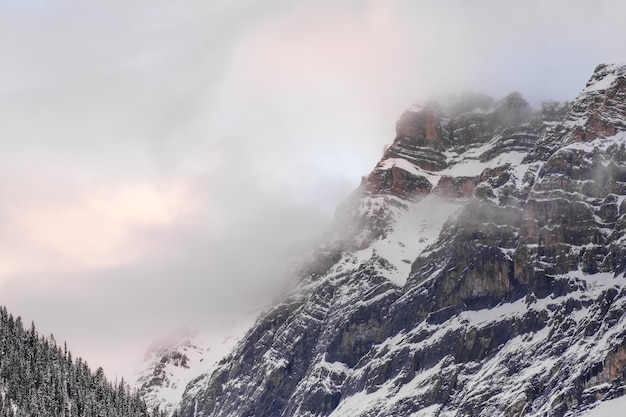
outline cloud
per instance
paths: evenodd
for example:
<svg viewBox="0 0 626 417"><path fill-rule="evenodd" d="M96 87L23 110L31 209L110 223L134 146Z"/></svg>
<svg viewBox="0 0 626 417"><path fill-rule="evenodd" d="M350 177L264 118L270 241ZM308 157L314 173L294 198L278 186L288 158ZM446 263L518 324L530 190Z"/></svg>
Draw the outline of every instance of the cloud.
<svg viewBox="0 0 626 417"><path fill-rule="evenodd" d="M191 209L193 204L184 184L125 184L117 186L109 184L81 189L77 187L71 191L63 188L65 184L39 178L22 178L18 185L14 183L11 190L4 184L5 198L13 203L3 210L4 233L0 242L0 279L37 273L107 267L135 261L145 256L151 249L149 242L144 241L141 232L145 229L169 226ZM59 285L45 280L29 283L33 285ZM50 193L54 189L63 189L62 193Z"/></svg>
<svg viewBox="0 0 626 417"><path fill-rule="evenodd" d="M0 218L4 233L0 240L2 294L9 308L70 343L94 365L104 364L111 373L127 374L128 361L119 358L124 351L137 358L150 340L191 321L208 325L268 300L281 283L284 250L327 226L336 206L375 165L384 145L394 140L394 122L407 106L436 92L471 88L499 97L518 89L536 106L544 99L572 100L598 62L623 60L621 17L626 10L618 2L561 1L524 3L385 0L330 2L159 0L91 2L59 1L0 2L0 145L0 192L3 196Z"/></svg>

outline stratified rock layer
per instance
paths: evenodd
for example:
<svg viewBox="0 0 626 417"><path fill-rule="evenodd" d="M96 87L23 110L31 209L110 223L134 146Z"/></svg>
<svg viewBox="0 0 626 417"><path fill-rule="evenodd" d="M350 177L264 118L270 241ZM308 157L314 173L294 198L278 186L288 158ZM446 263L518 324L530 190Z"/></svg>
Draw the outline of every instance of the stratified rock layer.
<svg viewBox="0 0 626 417"><path fill-rule="evenodd" d="M338 212L334 233L301 269L300 288L262 316L241 343L215 370L191 383L179 410L181 416L400 416L573 416L600 400L622 395L626 374L626 257L624 238L626 219L626 66L599 65L585 89L572 104L546 103L535 112L517 92L498 102L470 93L448 103L431 103L405 111L396 126L397 136L375 168Z"/></svg>

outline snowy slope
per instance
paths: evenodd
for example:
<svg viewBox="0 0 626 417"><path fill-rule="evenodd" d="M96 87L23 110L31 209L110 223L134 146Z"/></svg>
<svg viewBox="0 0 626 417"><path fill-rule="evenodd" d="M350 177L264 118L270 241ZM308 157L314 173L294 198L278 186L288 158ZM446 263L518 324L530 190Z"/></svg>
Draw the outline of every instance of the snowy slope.
<svg viewBox="0 0 626 417"><path fill-rule="evenodd" d="M148 351L142 364L138 367L137 378L133 385L146 402L150 409L158 409L171 415L180 401L188 383L203 374L210 374L220 360L226 356L243 336L253 323L256 315L251 315L246 318L237 321L228 326L202 333L197 331L183 330L155 343Z"/></svg>
<svg viewBox="0 0 626 417"><path fill-rule="evenodd" d="M463 205L463 201L448 201L432 195L425 198L399 208L392 206L386 209L394 212L393 216L395 220L393 230L389 231L383 238L373 241L368 247L352 251L345 251L340 260L335 264L328 274L344 274L357 269L362 265L374 259L384 259L384 265L376 266L381 274L394 283L400 286L404 285L409 274L414 256L420 253L436 240L445 222L455 215ZM384 207L386 197L373 197L367 201L371 204L370 209L375 210L379 207Z"/></svg>
<svg viewBox="0 0 626 417"><path fill-rule="evenodd" d="M626 413L626 396L625 396L603 402L599 404L594 408L580 415L580 417L623 417Z"/></svg>

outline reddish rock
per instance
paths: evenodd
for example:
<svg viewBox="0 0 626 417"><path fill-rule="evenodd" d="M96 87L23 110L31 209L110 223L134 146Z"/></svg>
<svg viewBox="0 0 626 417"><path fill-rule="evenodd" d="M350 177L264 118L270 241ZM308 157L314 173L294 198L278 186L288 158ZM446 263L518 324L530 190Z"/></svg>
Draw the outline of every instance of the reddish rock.
<svg viewBox="0 0 626 417"><path fill-rule="evenodd" d="M394 165L393 167L386 169L377 168L368 176L364 178L364 182L366 189L369 193L374 195L383 194L389 194L404 198L410 198L422 196L429 194L432 186L428 180L422 176L416 176Z"/></svg>
<svg viewBox="0 0 626 417"><path fill-rule="evenodd" d="M431 142L439 142L442 138L443 134L442 121L439 111L432 107L428 107L420 111L407 111L401 116L396 125L396 132L398 137L402 137L410 139L422 139Z"/></svg>
<svg viewBox="0 0 626 417"><path fill-rule="evenodd" d="M411 110L406 112L401 116L396 125L396 137L392 145L387 148L383 156L382 160L393 158L405 159L415 166L428 171L438 171L446 167L446 156L440 151L444 149L442 141L445 136L442 115L433 107L428 107L418 111Z"/></svg>
<svg viewBox="0 0 626 417"><path fill-rule="evenodd" d="M613 136L616 132L615 126L607 123L606 121L602 119L598 113L594 113L589 118L587 122L585 123L584 128L577 128L574 135L574 140L577 142L588 142L600 137L606 137Z"/></svg>
<svg viewBox="0 0 626 417"><path fill-rule="evenodd" d="M471 177L460 177L442 176L433 191L434 194L449 198L466 198L472 196L476 185L476 180Z"/></svg>

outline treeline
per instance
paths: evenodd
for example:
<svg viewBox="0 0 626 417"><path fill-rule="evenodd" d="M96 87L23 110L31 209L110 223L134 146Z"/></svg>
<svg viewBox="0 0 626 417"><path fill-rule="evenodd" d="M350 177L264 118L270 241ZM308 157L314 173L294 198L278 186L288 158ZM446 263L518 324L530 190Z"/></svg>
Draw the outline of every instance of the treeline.
<svg viewBox="0 0 626 417"><path fill-rule="evenodd" d="M164 417L163 413L156 411L149 413L143 400L123 381L112 383L105 378L102 367L93 373L85 361L79 358L74 360L66 345L62 348L57 345L53 336L47 337L39 336L33 323L29 330L25 329L20 317L14 318L4 307L0 307L0 417Z"/></svg>

